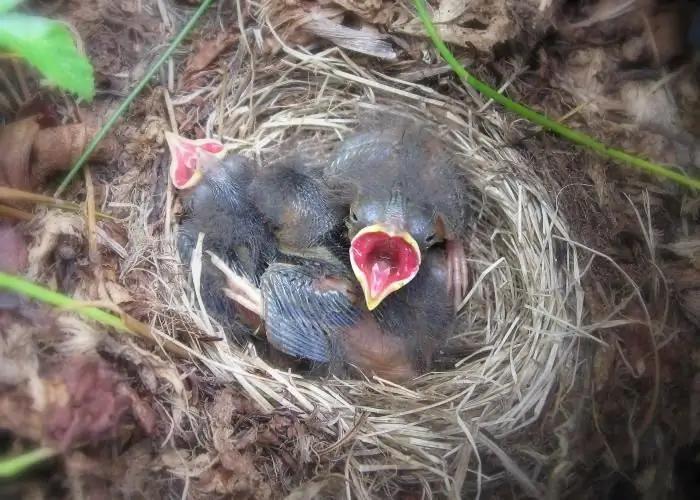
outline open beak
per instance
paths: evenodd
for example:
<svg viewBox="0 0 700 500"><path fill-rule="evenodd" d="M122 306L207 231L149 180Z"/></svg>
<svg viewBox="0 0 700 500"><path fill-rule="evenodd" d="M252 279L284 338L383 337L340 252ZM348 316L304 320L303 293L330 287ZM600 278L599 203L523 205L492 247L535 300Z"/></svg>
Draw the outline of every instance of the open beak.
<svg viewBox="0 0 700 500"><path fill-rule="evenodd" d="M367 306L370 311L378 307L385 298L410 282L417 275L421 262L421 253L418 245L414 238L406 231L394 232L380 224L364 227L351 241L350 258L353 271L362 288Z"/></svg>
<svg viewBox="0 0 700 500"><path fill-rule="evenodd" d="M187 139L171 132L166 131L164 135L170 152L171 160L169 168L169 175L175 187L180 190L190 188L194 186L201 180L202 172L198 159L198 151L202 150L215 155L224 152L225 146L220 142L213 139L203 139L195 140Z"/></svg>

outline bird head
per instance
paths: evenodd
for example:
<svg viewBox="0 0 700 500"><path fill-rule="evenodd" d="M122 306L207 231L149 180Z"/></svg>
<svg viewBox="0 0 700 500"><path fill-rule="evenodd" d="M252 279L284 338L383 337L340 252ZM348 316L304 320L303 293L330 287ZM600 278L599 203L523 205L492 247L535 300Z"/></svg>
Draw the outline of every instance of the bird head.
<svg viewBox="0 0 700 500"><path fill-rule="evenodd" d="M202 179L202 170L200 162L200 151L208 153L220 159L224 157L228 152L226 146L217 140L211 139L203 139L193 140L185 138L166 130L165 137L171 156L171 161L169 169L169 174L174 186L178 189L187 189L195 186Z"/></svg>
<svg viewBox="0 0 700 500"><path fill-rule="evenodd" d="M348 221L348 233L351 240L350 259L353 271L362 288L368 309L372 310L379 306L386 297L405 286L417 275L420 268L424 252L429 248L444 241L445 237L445 229L441 217L428 207L406 198L400 186L395 186L384 194L360 194L352 204Z"/></svg>

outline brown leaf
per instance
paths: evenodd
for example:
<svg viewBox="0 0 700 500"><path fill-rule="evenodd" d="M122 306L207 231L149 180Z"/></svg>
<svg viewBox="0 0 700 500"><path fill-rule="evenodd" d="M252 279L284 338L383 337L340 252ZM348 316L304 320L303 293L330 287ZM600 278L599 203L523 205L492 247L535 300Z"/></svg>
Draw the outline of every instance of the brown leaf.
<svg viewBox="0 0 700 500"><path fill-rule="evenodd" d="M28 252L27 245L23 237L17 229L17 228L5 223L0 223L0 271L12 274L22 274L25 270L28 263Z"/></svg>
<svg viewBox="0 0 700 500"><path fill-rule="evenodd" d="M258 432L256 427L252 427L247 430L242 432L237 435L231 440L236 450L242 451L258 442Z"/></svg>
<svg viewBox="0 0 700 500"><path fill-rule="evenodd" d="M341 6L346 11L352 12L362 19L372 24L383 25L389 24L391 20L395 2L383 0L321 0L318 4L323 5Z"/></svg>
<svg viewBox="0 0 700 500"><path fill-rule="evenodd" d="M34 184L30 176L30 158L34 139L40 128L34 116L0 127L0 149L3 153L0 159L0 185L12 187L18 189L31 190Z"/></svg>
<svg viewBox="0 0 700 500"><path fill-rule="evenodd" d="M10 430L13 434L36 441L40 441L42 436L42 419L40 413L35 411L33 402L25 395L10 391L4 391L0 397L0 420L3 428Z"/></svg>
<svg viewBox="0 0 700 500"><path fill-rule="evenodd" d="M86 440L91 441L100 440L114 435L122 418L126 415L131 406L130 398L122 393L119 388L121 381L117 373L102 359L90 356L76 356L61 365L47 381L46 397L49 402L45 411L45 428L49 438L59 443L61 449L68 449L73 442Z"/></svg>
<svg viewBox="0 0 700 500"><path fill-rule="evenodd" d="M155 409L132 389L123 384L120 388L120 393L128 397L131 401L131 411L143 430L149 435L153 435L157 429L158 421L158 415Z"/></svg>
<svg viewBox="0 0 700 500"><path fill-rule="evenodd" d="M599 391L607 387L611 375L613 371L616 354L615 349L611 346L606 345L602 346L598 346L594 355L592 368L593 370L593 383L595 391Z"/></svg>
<svg viewBox="0 0 700 500"><path fill-rule="evenodd" d="M4 153L0 158L0 185L24 190L33 191L51 174L68 169L79 159L88 143L100 129L96 124L73 124L41 129L35 115L16 122L0 127L0 150ZM116 155L116 144L112 138L106 138L100 143L91 156L92 160L106 160Z"/></svg>
<svg viewBox="0 0 700 500"><path fill-rule="evenodd" d="M61 115L57 111L56 107L47 96L38 94L31 100L21 105L13 119L18 120L34 116L40 128L53 127L61 125Z"/></svg>
<svg viewBox="0 0 700 500"><path fill-rule="evenodd" d="M321 497L322 493L332 493L334 499L337 495L339 497L345 483L345 478L339 474L334 474L322 479L317 479L302 484L287 495L284 500L313 500Z"/></svg>
<svg viewBox="0 0 700 500"><path fill-rule="evenodd" d="M464 47L472 46L481 52L488 53L499 43L512 39L518 32L517 20L512 18L506 0L483 0L478 2L461 0L441 0L433 18L435 23L439 23L441 37L444 42ZM413 17L404 23L398 22L393 24L392 28L397 31L416 36L426 36L421 19Z"/></svg>
<svg viewBox="0 0 700 500"><path fill-rule="evenodd" d="M225 32L221 32L212 40L201 40L198 45L197 49L186 65L185 74L188 75L203 70L211 64L221 53L234 45L238 40L240 36Z"/></svg>
<svg viewBox="0 0 700 500"><path fill-rule="evenodd" d="M272 492L270 486L257 470L250 455L232 450L220 456L221 466L213 468L204 472L197 481L197 485L203 492L233 495L233 498L268 499L272 498Z"/></svg>
<svg viewBox="0 0 700 500"><path fill-rule="evenodd" d="M127 289L116 283L112 282L108 282L104 285L109 296L106 298L111 300L114 304L119 305L124 303L133 301L133 298L130 294Z"/></svg>
<svg viewBox="0 0 700 500"><path fill-rule="evenodd" d="M254 402L244 397L237 393L230 387L226 387L216 395L214 401L210 407L209 412L213 420L223 423L230 423L233 417L234 413L239 413L245 415L261 411Z"/></svg>

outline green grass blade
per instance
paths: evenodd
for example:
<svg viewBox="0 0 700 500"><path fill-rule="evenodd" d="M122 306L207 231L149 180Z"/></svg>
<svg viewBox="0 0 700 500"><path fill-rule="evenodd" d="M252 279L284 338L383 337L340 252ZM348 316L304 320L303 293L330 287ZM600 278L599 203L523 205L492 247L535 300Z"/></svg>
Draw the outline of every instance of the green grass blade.
<svg viewBox="0 0 700 500"><path fill-rule="evenodd" d="M122 320L117 316L95 307L82 305L81 303L71 298L38 285L27 281L19 277L2 272L0 272L0 290L7 290L32 299L39 300L55 307L74 310L80 314L88 318L123 332L129 332L129 330Z"/></svg>
<svg viewBox="0 0 700 500"><path fill-rule="evenodd" d="M505 108L522 116L530 121L564 137L575 143L617 160L628 163L654 174L672 179L681 184L691 188L700 189L700 180L689 177L675 170L641 159L623 151L609 147L582 133L574 131L508 98L472 76L457 60L441 39L436 27L432 22L425 6L425 0L414 0L416 10L424 25L426 31L443 58L460 78L475 89Z"/></svg>
<svg viewBox="0 0 700 500"><path fill-rule="evenodd" d="M43 447L17 456L0 458L0 478L10 478L15 477L34 465L54 456L58 453L54 450L47 447Z"/></svg>

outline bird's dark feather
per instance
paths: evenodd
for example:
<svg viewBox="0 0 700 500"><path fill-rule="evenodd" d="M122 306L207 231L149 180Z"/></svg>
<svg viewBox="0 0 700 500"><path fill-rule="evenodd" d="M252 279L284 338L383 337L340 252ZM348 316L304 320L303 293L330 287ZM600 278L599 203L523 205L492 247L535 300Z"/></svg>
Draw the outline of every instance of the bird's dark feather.
<svg viewBox="0 0 700 500"><path fill-rule="evenodd" d="M348 285L353 286L345 268L327 262L314 259L307 259L303 264L273 264L262 277L261 290L265 299L265 317L268 340L279 349L289 354L325 363L331 362L331 343L340 330L353 327L363 313L341 289L320 288L318 282L327 278L338 281L347 280Z"/></svg>

